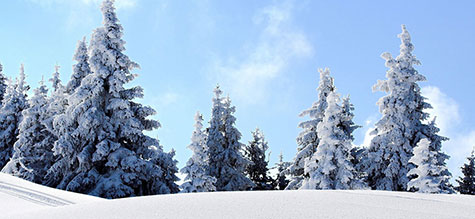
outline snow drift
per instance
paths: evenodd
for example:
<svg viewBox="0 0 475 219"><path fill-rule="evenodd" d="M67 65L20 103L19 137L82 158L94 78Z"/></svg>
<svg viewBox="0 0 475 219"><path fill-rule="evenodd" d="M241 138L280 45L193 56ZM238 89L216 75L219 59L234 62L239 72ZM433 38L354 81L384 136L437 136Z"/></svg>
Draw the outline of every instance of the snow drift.
<svg viewBox="0 0 475 219"><path fill-rule="evenodd" d="M475 197L464 195L428 194L420 194L401 192L371 191L316 190L284 191L221 192L162 195L128 198L110 200L49 188L4 174L0 174L0 194L2 218L150 218L475 218Z"/></svg>

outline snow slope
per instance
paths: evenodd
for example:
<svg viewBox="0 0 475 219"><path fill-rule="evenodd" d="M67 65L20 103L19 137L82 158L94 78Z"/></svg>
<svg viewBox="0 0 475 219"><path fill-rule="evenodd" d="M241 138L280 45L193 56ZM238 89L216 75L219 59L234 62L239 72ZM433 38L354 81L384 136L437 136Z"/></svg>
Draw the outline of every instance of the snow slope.
<svg viewBox="0 0 475 219"><path fill-rule="evenodd" d="M43 209L49 210L53 207L56 207L75 204L101 201L103 199L86 195L63 191L36 184L4 173L0 173L0 206L1 218L8 218L14 216L8 216L6 215L21 214L25 214L32 211Z"/></svg>
<svg viewBox="0 0 475 219"><path fill-rule="evenodd" d="M440 195L418 194L399 192L373 191L318 191L314 190L300 191L264 191L242 192L226 192L162 195L108 200L52 189L24 181L4 174L0 174L0 206L1 218L167 218L475 218L475 196L455 195Z"/></svg>

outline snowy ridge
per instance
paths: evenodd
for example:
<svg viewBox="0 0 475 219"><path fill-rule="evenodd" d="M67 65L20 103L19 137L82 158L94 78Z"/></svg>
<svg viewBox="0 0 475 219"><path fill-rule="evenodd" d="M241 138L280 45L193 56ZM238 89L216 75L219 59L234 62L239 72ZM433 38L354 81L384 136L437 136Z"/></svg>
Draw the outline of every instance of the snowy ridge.
<svg viewBox="0 0 475 219"><path fill-rule="evenodd" d="M446 218L474 218L475 212L475 197L466 195L440 194L420 194L404 192L397 192L362 190L319 190L273 191L225 192L176 194L136 197L110 200L54 189L39 185L14 177L4 174L0 174L0 194L2 218L169 218L270 218L274 219L283 218Z"/></svg>

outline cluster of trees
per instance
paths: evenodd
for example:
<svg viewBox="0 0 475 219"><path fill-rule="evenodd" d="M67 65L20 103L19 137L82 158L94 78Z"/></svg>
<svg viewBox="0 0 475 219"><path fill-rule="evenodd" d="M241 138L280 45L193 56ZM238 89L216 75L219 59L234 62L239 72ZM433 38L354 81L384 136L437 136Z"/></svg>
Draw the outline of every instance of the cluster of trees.
<svg viewBox="0 0 475 219"><path fill-rule="evenodd" d="M365 189L449 194L458 191L463 194L475 194L475 154L469 157L469 163L462 168L464 176L457 180L459 186L455 187L449 183L451 175L446 166L446 161L450 157L441 151L442 142L449 139L438 134L439 129L426 110L432 107L421 94L418 82L426 80L413 66L421 64L412 53L414 47L406 27L402 25L402 33L397 36L401 39L400 53L395 59L388 53L382 54L388 68L385 80L378 81L372 89L388 93L378 101L382 116L372 133L373 137L370 144L360 147L353 145L353 132L360 127L353 122L354 108L349 97L341 98L328 69L320 69L320 80L318 88L318 100L308 109L303 111L300 116L307 116L311 119L298 124L302 130L297 139L297 152L292 162L283 162L281 155L279 164L275 167L278 171L275 179L269 178L265 151L269 149L260 130L253 131L253 138L247 146L239 146L240 134L234 126L235 118L231 115L234 111L228 98L222 99L219 87L215 89L216 96L213 100L213 113L209 128L202 132L201 116L197 113L197 130L193 133L191 148L194 154L183 171L187 176L183 191L192 192L241 190L302 189ZM239 152L241 150L247 155L243 159Z"/></svg>
<svg viewBox="0 0 475 219"><path fill-rule="evenodd" d="M174 150L165 153L158 140L142 133L160 127L160 122L147 118L155 113L154 109L134 101L143 97L143 90L140 86L127 88L127 84L137 76L130 71L140 66L124 54L123 29L116 15L113 0L104 0L101 8L103 15L103 26L94 30L88 46L85 39L79 41L74 58L76 62L69 82L65 85L60 81L58 65L50 80L52 84L50 91L42 80L29 99L26 92L31 88L25 83L25 74L23 64L15 82L5 78L0 67L0 164L3 172L55 188L109 198L185 192L197 192L290 189L368 189L433 193L455 193L454 187L449 182L451 175L446 166L446 161L449 157L441 151L441 144L448 139L440 136L434 120L430 120L425 110L431 107L421 94L417 83L426 79L412 67L421 63L411 54L414 48L405 26L400 36L401 40L400 55L394 58L388 53L383 54L388 69L385 81L378 81L374 89L389 93L378 101L382 118L376 125L371 143L365 147L353 147L353 132L360 127L353 122L354 108L349 97L340 98L328 68L320 71L320 80L318 88L318 101L299 115L311 117L298 125L302 130L297 139L297 153L291 162L285 162L281 153L279 161L274 167L276 175L271 178L266 155L269 147L261 130L256 129L247 145L241 143L241 134L236 127L235 107L229 97L223 97L219 85L215 88L209 127L203 128L203 117L198 111L195 116L195 127L188 148L194 153L181 171L186 176L181 186L176 185L178 168ZM475 156L473 152L468 163L462 168L464 176L456 181L460 184L455 189L464 194L475 194Z"/></svg>
<svg viewBox="0 0 475 219"><path fill-rule="evenodd" d="M25 75L23 65L16 82L10 81L6 87L7 80L1 74L0 87L3 101L0 110L0 163L2 171L34 182L61 189L109 198L158 194L175 193L179 191L176 174L178 170L174 158L174 152L165 153L158 140L144 134L144 130L153 130L160 126L159 121L147 118L156 111L133 100L143 96L143 90L140 86L128 88L124 86L135 78L131 71L140 66L124 54L123 30L116 15L112 0L105 0L102 5L103 25L93 31L88 47L84 39L79 42L74 58L77 62L73 67L71 79L64 87L59 78L58 66L51 79L52 89L50 93L42 80L31 98L27 99L28 87L25 82Z"/></svg>
<svg viewBox="0 0 475 219"><path fill-rule="evenodd" d="M382 54L388 68L385 80L378 81L372 89L388 93L378 101L382 117L372 132L373 137L370 144L363 147L352 146L353 137L352 132L359 127L353 123L353 107L348 97L341 99L336 91L333 80L328 69L320 70L320 83L318 89L318 101L314 103L312 107L302 112L300 116L309 116L310 120L300 123L299 127L303 129L297 139L298 146L297 153L287 171L291 176L290 182L286 189L365 189L399 191L408 191L426 193L454 193L456 189L463 194L473 194L474 184L473 154L469 159L471 163L463 167L464 176L458 180L459 186L455 187L449 183L451 175L446 166L446 161L450 157L441 151L442 142L449 139L437 134L439 131L434 120L429 120L429 115L425 110L432 107L421 94L419 86L416 82L427 80L413 66L421 64L412 53L414 49L410 35L403 24L402 33L397 36L401 39L400 53L395 59L388 53Z"/></svg>
<svg viewBox="0 0 475 219"><path fill-rule="evenodd" d="M181 171L185 176L184 182L181 186L182 192L236 191L253 190L265 190L284 189L288 182L283 174L278 176L274 179L269 175L268 162L266 159L266 152L268 149L268 145L261 130L257 128L252 134L252 140L246 145L240 142L241 134L235 126L236 119L233 115L235 111L235 107L231 105L231 101L229 97L223 98L221 89L218 85L214 90L215 96L212 100L212 114L209 122L210 126L203 130L203 120L202 116L198 111L195 117L195 129L192 134L191 143L188 147L193 152L192 156ZM277 165L278 170L283 173L287 164L283 161L281 156L280 162Z"/></svg>

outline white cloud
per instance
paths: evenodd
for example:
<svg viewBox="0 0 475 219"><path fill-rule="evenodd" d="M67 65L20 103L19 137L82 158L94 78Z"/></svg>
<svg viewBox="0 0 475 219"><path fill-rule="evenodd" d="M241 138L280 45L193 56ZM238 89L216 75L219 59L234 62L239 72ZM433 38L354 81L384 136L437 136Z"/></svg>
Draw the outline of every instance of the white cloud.
<svg viewBox="0 0 475 219"><path fill-rule="evenodd" d="M259 36L257 41L244 59L236 61L234 57L228 59L224 61L218 59L215 64L214 69L218 81L224 85L225 89L229 89L233 96L247 103L255 103L261 101L266 97L269 84L273 79L279 77L293 59L296 58L307 57L313 54L313 48L307 39L306 35L301 31L292 26L291 15L292 5L288 3L279 5L275 5L265 8L257 13L254 19L254 25L263 26L263 29Z"/></svg>
<svg viewBox="0 0 475 219"><path fill-rule="evenodd" d="M437 116L436 122L441 131L442 134L446 134L450 133L452 129L460 123L460 119L459 106L457 102L440 91L438 87L431 86L427 86L422 88L422 95L427 98L429 103L431 104L433 108L426 111L431 114L431 119Z"/></svg>

